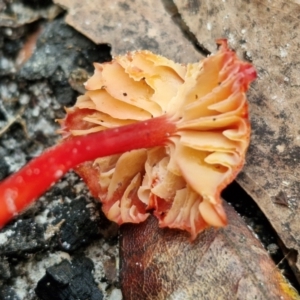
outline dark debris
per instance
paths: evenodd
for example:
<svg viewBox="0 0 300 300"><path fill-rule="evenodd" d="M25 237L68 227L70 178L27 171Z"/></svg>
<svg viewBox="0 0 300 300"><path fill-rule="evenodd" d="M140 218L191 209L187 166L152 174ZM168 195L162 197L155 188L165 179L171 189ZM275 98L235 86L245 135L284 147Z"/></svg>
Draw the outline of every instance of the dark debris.
<svg viewBox="0 0 300 300"><path fill-rule="evenodd" d="M23 300L19 298L16 293L13 289L13 288L8 285L3 285L1 286L0 287L0 299L3 300Z"/></svg>
<svg viewBox="0 0 300 300"><path fill-rule="evenodd" d="M0 180L1 180L8 176L9 172L9 167L5 160L4 161L3 157L0 157Z"/></svg>
<svg viewBox="0 0 300 300"><path fill-rule="evenodd" d="M116 226L108 221L101 211L100 203L93 200L89 194L86 188L80 180L74 173L70 173L59 183L49 191L33 206L25 212L18 219L11 222L1 231L3 235L0 245L0 256L5 257L27 257L32 253L59 250L72 253L84 246L89 244L96 239L100 239L104 235L106 230L110 232L110 236L105 238L115 239L117 231L112 229Z"/></svg>
<svg viewBox="0 0 300 300"><path fill-rule="evenodd" d="M70 203L66 202L60 206L56 206L52 212L53 215L55 215L55 219L51 224L57 224L64 219L64 222L60 228L58 235L58 242L62 250L68 252L74 251L82 246L90 243L95 237L99 237L98 220L96 217L91 216L91 213L88 207L87 209L88 202L84 196L79 196L78 198L73 200ZM100 211L100 204L96 207L91 203L94 210L96 212Z"/></svg>
<svg viewBox="0 0 300 300"><path fill-rule="evenodd" d="M71 105L75 100L78 92L82 92L82 84L93 71L93 62L103 62L111 59L109 45L96 45L63 22L63 16L57 16L61 9L53 5L52 1L26 0L0 1L0 181L50 146L54 145L60 137L55 132L59 125L54 120L64 117L64 105ZM103 286L117 287L116 270L114 275L115 264L111 263L104 266L102 252L111 257L116 253L117 227L105 218L100 211L100 204L92 199L85 186L75 174L70 172L30 208L0 231L0 299L7 300L68 299L102 299L103 294L98 285L100 281ZM18 56L30 35L39 28L41 32L38 37L34 53L21 68L17 62ZM66 269L67 263L69 270L68 284L63 288L56 272ZM51 290L44 289L43 285L50 277L57 293L51 294ZM17 14L13 12L17 6L21 8ZM44 278L41 274L44 269L48 269ZM71 258L71 262L62 259L67 257ZM14 15L14 19L2 19ZM38 281L37 295L34 290ZM98 248L105 244L105 249ZM94 270L94 262L98 269ZM57 17L51 22L51 17Z"/></svg>
<svg viewBox="0 0 300 300"><path fill-rule="evenodd" d="M25 220L20 220L6 227L3 232L9 237L6 243L2 244L0 247L0 256L19 256L23 255L27 253L33 253L40 250L44 247L44 241L43 237L44 227L36 223L29 219Z"/></svg>
<svg viewBox="0 0 300 300"><path fill-rule="evenodd" d="M43 31L38 40L36 50L31 58L23 67L20 72L20 77L29 80L37 80L49 78L54 93L58 102L64 105L70 104L75 98L76 94L68 82L69 77L74 70L84 67L88 72L93 73L93 62L102 62L111 60L110 49L108 45L96 45L69 26L64 23L63 16L44 26Z"/></svg>
<svg viewBox="0 0 300 300"><path fill-rule="evenodd" d="M50 267L46 270L46 274L38 283L36 290L35 290L40 299L45 300L83 300L87 299L92 300L99 300L103 299L103 294L98 288L93 278L92 273L94 266L92 261L85 257L79 257L73 259L71 262L64 260L57 265Z"/></svg>

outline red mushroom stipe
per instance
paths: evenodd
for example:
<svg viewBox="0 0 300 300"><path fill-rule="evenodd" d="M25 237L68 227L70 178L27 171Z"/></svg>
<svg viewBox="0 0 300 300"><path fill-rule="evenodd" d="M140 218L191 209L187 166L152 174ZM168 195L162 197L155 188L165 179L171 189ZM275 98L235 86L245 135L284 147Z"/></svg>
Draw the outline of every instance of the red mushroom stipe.
<svg viewBox="0 0 300 300"><path fill-rule="evenodd" d="M189 231L193 240L200 231L209 225L219 227L226 225L226 216L223 209L220 193L236 176L244 164L246 150L249 144L250 130L247 99L245 94L250 84L256 77L256 72L251 64L240 61L234 52L228 49L226 40L219 40L220 48L217 53L197 63L184 66L147 51L139 51L116 57L111 63L95 64L95 73L86 83L87 92L78 98L74 107L68 108L66 118L59 121L62 127L63 141L32 161L18 172L0 183L0 226L2 226L44 192L68 171L73 168L84 179L94 196L101 200L103 210L109 219L120 224L127 222L139 223L145 220L151 211L158 219L161 227L177 228Z"/></svg>

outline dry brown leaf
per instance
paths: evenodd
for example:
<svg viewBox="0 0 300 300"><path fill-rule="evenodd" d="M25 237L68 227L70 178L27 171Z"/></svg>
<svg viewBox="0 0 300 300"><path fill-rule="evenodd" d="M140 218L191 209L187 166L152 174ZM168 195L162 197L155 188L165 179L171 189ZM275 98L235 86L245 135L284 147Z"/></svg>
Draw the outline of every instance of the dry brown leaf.
<svg viewBox="0 0 300 300"><path fill-rule="evenodd" d="M230 222L227 228L217 230L212 228L205 230L192 244L187 233L182 231L158 228L157 221L152 217L138 225L126 224L121 227L121 284L124 300L135 299L153 300L176 299L213 299L258 299L269 300L278 299L300 299L298 295L287 285L285 280L257 239L253 235L242 220L228 203L225 207Z"/></svg>
<svg viewBox="0 0 300 300"><path fill-rule="evenodd" d="M300 184L300 174L299 161L300 157L299 94L299 25L300 6L292 2L283 0L279 1L237 1L233 0L203 1L183 1L175 0L180 12L191 31L195 33L200 43L212 51L215 47L214 39L220 37L228 37L230 45L241 55L252 60L258 71L258 79L252 87L249 96L253 130L252 140L247 159L247 164L242 174L238 177L238 181L242 186L256 201L270 221L285 244L287 248L293 248L300 252L300 208L299 204ZM286 195L288 206L280 205L272 200L283 192ZM298 257L297 265L300 269L300 262Z"/></svg>
<svg viewBox="0 0 300 300"><path fill-rule="evenodd" d="M10 5L8 10L6 7L7 6L0 3L0 26L6 27L10 27L14 28L19 27L25 24L29 24L34 22L42 18L50 20L54 19L62 11L59 7L55 5L51 5L45 8L37 9L33 9L25 4L21 3L18 3L18 1L11 1Z"/></svg>
<svg viewBox="0 0 300 300"><path fill-rule="evenodd" d="M128 51L146 49L165 56L177 62L184 63L197 61L202 57L194 48L192 44L186 39L181 31L172 20L170 15L165 10L161 1L156 1L155 6L151 0L134 1L130 2L118 1L88 0L83 2L82 0L54 0L55 3L69 10L66 18L66 22L80 32L92 40L97 44L106 43L111 44L113 55L125 54Z"/></svg>

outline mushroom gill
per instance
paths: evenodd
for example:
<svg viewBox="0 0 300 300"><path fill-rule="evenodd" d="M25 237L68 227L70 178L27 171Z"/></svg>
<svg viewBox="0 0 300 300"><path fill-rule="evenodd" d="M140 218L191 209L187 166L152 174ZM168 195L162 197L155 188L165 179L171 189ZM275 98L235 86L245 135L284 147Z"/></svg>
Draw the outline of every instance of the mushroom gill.
<svg viewBox="0 0 300 300"><path fill-rule="evenodd" d="M117 127L161 116L167 116L176 126L176 132L170 135L166 144L159 147L134 150L84 163L76 167L76 172L85 180L93 195L101 200L103 210L108 218L120 224L127 222L139 223L145 220L151 212L158 218L161 227L179 228L190 232L192 238L209 225L220 227L226 225L226 216L223 209L220 193L236 176L243 166L250 136L250 126L248 118L248 106L245 94L251 81L256 78L256 73L251 64L239 60L234 52L228 49L226 40L219 40L220 47L218 52L202 61L184 66L148 51L139 51L116 57L109 63L99 64L95 63L95 73L86 83L86 93L78 98L74 107L68 108L66 118L60 121L63 135L66 138Z"/></svg>

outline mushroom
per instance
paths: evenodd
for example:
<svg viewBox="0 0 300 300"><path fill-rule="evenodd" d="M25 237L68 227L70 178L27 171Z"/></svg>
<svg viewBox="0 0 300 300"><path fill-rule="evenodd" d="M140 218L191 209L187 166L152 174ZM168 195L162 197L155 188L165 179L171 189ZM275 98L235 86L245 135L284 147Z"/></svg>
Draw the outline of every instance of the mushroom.
<svg viewBox="0 0 300 300"><path fill-rule="evenodd" d="M240 61L234 52L228 49L226 40L218 40L220 47L217 53L197 63L184 66L148 51L139 51L116 57L109 63L99 64L95 63L95 73L86 83L86 93L78 98L74 107L66 109L66 117L60 120L63 141L46 152L0 184L0 225L4 225L10 218L39 196L72 167L84 179L94 197L100 198L104 212L109 219L119 224L129 222L138 223L143 221L152 213L158 218L160 227L178 228L189 231L193 240L206 226L222 227L226 225L226 216L222 206L221 192L236 176L243 166L250 137L250 126L248 116L248 106L245 94L250 84L256 77L256 72L251 64ZM39 177L34 175L36 169L39 169Z"/></svg>

